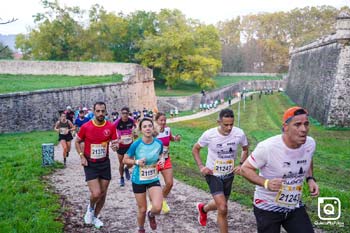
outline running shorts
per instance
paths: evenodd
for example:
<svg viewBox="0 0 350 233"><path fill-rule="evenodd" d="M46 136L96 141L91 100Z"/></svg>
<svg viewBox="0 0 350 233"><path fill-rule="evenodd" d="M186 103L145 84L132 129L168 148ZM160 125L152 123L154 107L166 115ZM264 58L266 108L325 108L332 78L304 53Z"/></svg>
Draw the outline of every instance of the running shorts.
<svg viewBox="0 0 350 233"><path fill-rule="evenodd" d="M88 166L84 166L85 177L86 179L84 180L88 181L99 178L99 179L110 180L111 180L111 173L110 160L108 157L107 159L101 162L92 162L88 161Z"/></svg>
<svg viewBox="0 0 350 233"><path fill-rule="evenodd" d="M67 141L67 142L72 140L73 138L72 134L70 133L69 133L65 135L61 134L59 134L59 138L58 141L64 140Z"/></svg>
<svg viewBox="0 0 350 233"><path fill-rule="evenodd" d="M158 186L160 187L161 185L159 180L148 184L140 184L132 183L133 192L136 193L145 193L147 189L152 188L150 187Z"/></svg>
<svg viewBox="0 0 350 233"><path fill-rule="evenodd" d="M224 177L223 178L212 175L206 175L205 177L207 182L209 186L210 192L212 195L223 194L228 198L230 195L233 181L234 177L233 172L231 176L231 174Z"/></svg>
<svg viewBox="0 0 350 233"><path fill-rule="evenodd" d="M164 166L162 169L158 163L157 165L157 170L160 171L172 168L172 165L170 157L168 157L165 161Z"/></svg>

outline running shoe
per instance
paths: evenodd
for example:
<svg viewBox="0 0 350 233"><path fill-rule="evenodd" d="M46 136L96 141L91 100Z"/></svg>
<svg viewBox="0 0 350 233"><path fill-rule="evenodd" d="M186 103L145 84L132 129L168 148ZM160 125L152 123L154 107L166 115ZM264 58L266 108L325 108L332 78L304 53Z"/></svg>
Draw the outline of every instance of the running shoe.
<svg viewBox="0 0 350 233"><path fill-rule="evenodd" d="M87 208L86 215L85 213L84 220L85 224L92 224L94 215L94 209L90 208L90 203Z"/></svg>
<svg viewBox="0 0 350 233"><path fill-rule="evenodd" d="M95 217L93 217L93 222L92 222L95 227L95 228L99 229L99 228L103 227L104 224L103 223L99 218Z"/></svg>
<svg viewBox="0 0 350 233"><path fill-rule="evenodd" d="M145 233L145 229L140 229L139 228L138 233Z"/></svg>
<svg viewBox="0 0 350 233"><path fill-rule="evenodd" d="M124 170L126 179L129 180L130 180L130 173L128 167L125 167Z"/></svg>
<svg viewBox="0 0 350 233"><path fill-rule="evenodd" d="M170 211L170 209L165 199L164 198L162 205L162 211L164 214L168 214Z"/></svg>
<svg viewBox="0 0 350 233"><path fill-rule="evenodd" d="M206 226L207 222L207 213L203 212L203 207L206 205L203 203L198 203L197 205L198 217L198 221L201 226Z"/></svg>
<svg viewBox="0 0 350 233"><path fill-rule="evenodd" d="M147 215L151 229L154 230L156 230L157 226L155 216L151 217L150 215L150 211L147 211Z"/></svg>
<svg viewBox="0 0 350 233"><path fill-rule="evenodd" d="M147 211L150 211L152 208L152 204L149 204L147 208Z"/></svg>
<svg viewBox="0 0 350 233"><path fill-rule="evenodd" d="M121 177L120 180L120 187L124 187L125 186L125 182L124 177Z"/></svg>

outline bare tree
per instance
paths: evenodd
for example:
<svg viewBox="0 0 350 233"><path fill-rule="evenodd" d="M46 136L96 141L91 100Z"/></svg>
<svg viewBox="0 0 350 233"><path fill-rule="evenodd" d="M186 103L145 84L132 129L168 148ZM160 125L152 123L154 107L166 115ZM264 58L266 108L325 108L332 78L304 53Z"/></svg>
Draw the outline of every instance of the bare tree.
<svg viewBox="0 0 350 233"><path fill-rule="evenodd" d="M0 25L7 24L14 22L18 20L17 18L13 18L9 20L2 22L1 23L2 19L1 17L0 19Z"/></svg>

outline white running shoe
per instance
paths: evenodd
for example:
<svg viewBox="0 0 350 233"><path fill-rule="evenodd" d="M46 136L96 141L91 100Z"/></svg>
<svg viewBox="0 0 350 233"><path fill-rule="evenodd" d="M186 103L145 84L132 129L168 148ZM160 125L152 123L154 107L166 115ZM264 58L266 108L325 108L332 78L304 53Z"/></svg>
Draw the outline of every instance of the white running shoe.
<svg viewBox="0 0 350 233"><path fill-rule="evenodd" d="M94 226L98 229L102 227L103 227L104 224L103 223L99 218L95 217L93 217L93 222Z"/></svg>
<svg viewBox="0 0 350 233"><path fill-rule="evenodd" d="M94 213L94 209L90 210L90 203L87 208L86 215L85 213L84 220L85 224L92 224L93 222Z"/></svg>

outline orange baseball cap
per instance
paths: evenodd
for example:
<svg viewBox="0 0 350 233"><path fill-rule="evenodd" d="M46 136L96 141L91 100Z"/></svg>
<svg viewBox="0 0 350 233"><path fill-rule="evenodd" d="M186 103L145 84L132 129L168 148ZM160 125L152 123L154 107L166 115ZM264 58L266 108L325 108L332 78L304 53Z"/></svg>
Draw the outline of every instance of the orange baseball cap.
<svg viewBox="0 0 350 233"><path fill-rule="evenodd" d="M292 107L288 109L284 112L283 119L283 123L287 123L289 121L295 116L297 115L308 114L308 113L304 108L297 106L293 107Z"/></svg>

